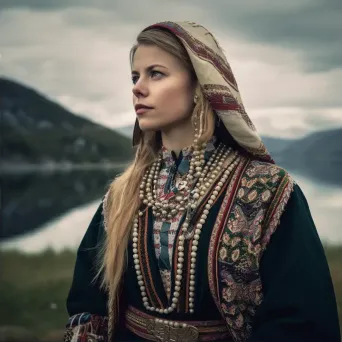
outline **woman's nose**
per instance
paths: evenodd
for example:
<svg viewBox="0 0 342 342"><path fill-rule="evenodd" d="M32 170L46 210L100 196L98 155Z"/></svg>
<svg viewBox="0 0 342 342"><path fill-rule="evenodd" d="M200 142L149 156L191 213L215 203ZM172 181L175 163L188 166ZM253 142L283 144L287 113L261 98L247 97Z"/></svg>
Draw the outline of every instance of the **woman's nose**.
<svg viewBox="0 0 342 342"><path fill-rule="evenodd" d="M132 89L133 93L136 97L145 96L146 96L148 92L148 88L147 86L142 79L139 79L135 84Z"/></svg>

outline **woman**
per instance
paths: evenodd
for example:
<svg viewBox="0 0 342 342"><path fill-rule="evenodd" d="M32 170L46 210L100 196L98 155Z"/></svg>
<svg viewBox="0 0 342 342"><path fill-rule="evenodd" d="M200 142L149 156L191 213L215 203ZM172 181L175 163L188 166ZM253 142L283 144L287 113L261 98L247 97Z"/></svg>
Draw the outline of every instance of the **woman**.
<svg viewBox="0 0 342 342"><path fill-rule="evenodd" d="M340 341L335 297L327 262L304 195L286 171L275 165L244 109L235 79L223 53L213 36L203 27L191 22L164 22L150 26L141 32L131 52L133 100L137 115L132 144L137 147L134 162L124 173L114 180L97 211L79 247L72 286L66 303L70 317L64 341L321 341Z"/></svg>

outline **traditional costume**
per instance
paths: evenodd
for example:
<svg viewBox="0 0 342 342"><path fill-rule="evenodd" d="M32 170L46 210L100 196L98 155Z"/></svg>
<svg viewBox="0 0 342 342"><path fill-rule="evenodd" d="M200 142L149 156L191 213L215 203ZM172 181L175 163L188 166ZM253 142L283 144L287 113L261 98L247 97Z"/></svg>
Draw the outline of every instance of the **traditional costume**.
<svg viewBox="0 0 342 342"><path fill-rule="evenodd" d="M111 327L113 308L108 307L109 300L107 292L100 289L99 280L92 282L96 273L97 258L105 237L108 219L107 195L103 200L92 220L78 250L73 281L67 301L67 307L70 317L64 341L256 341L340 341L339 327L335 295L324 251L304 196L299 187L285 170L275 164L256 131L244 108L233 73L220 47L212 35L203 27L191 22L162 22L145 29L160 28L172 32L186 48L203 91L216 115L217 125L213 138L198 150L186 147L178 155L162 146L159 157L144 176L140 193L142 205L134 220L131 240L127 248L127 266L123 278L119 301L120 316L113 333ZM142 134L136 122L133 144L139 143Z"/></svg>

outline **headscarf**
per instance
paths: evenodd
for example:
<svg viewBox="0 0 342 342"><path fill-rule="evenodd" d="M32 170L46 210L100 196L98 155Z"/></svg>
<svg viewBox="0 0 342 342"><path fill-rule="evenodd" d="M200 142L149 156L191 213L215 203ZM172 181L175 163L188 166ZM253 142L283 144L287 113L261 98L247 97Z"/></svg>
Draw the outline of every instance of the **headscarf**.
<svg viewBox="0 0 342 342"><path fill-rule="evenodd" d="M273 162L271 157L255 128L251 120L245 110L234 75L223 51L214 37L209 31L202 26L193 22L188 21L182 22L172 22L168 21L150 25L142 31L144 31L154 28L159 28L167 30L174 34L181 42L185 48L189 56L202 90L205 96L208 100L214 112L222 122L226 130L241 147L255 158L264 161ZM133 147L139 143L142 132L136 119L133 136Z"/></svg>

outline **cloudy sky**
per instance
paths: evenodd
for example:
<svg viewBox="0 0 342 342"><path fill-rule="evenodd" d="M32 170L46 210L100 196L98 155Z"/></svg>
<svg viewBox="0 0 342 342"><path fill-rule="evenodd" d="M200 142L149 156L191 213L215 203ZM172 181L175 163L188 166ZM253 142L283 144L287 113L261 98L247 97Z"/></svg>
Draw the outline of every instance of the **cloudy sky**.
<svg viewBox="0 0 342 342"><path fill-rule="evenodd" d="M212 1L204 0L173 1L153 0L0 0L0 75L13 79L34 88L78 114L112 128L133 124L135 117L131 97L131 82L128 55L137 35L146 25L165 20L186 20L195 21L207 27L217 38L224 50L236 76L246 109L261 134L289 137L303 135L316 130L342 126L342 0L291 0L283 1L265 0L241 1L219 0Z"/></svg>

